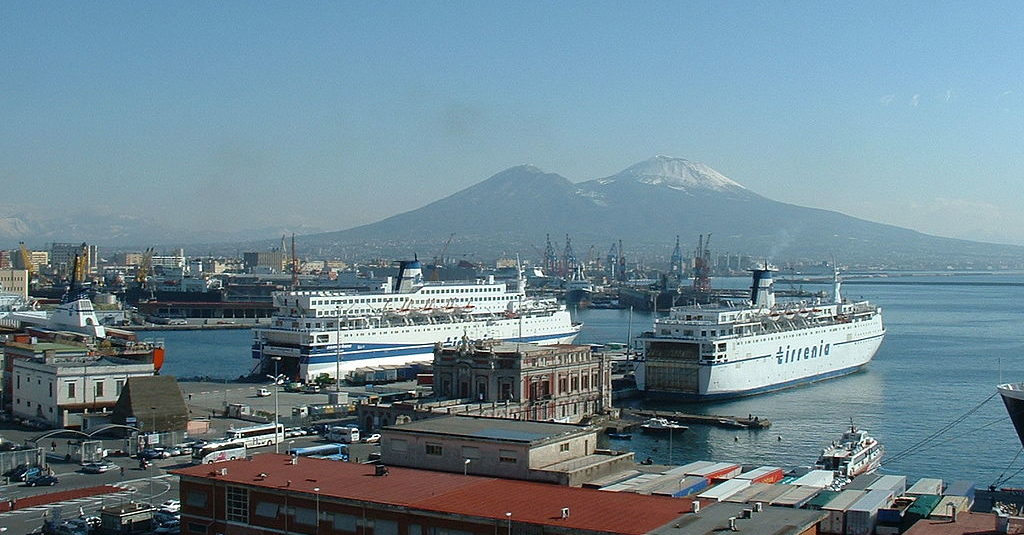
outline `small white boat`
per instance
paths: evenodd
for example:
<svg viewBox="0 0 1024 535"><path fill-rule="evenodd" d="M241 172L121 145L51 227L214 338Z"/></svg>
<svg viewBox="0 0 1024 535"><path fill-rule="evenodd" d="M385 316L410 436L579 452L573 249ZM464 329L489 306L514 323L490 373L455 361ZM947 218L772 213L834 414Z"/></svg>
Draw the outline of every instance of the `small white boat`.
<svg viewBox="0 0 1024 535"><path fill-rule="evenodd" d="M689 427L672 422L664 418L652 418L640 426L643 431L649 433L658 433L681 432L686 431Z"/></svg>

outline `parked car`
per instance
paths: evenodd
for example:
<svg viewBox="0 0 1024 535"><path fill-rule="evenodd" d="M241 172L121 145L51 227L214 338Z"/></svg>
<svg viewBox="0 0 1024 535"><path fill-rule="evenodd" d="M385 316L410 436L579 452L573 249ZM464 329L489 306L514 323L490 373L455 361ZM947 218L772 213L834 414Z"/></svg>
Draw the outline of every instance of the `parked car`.
<svg viewBox="0 0 1024 535"><path fill-rule="evenodd" d="M381 440L381 435L376 433L375 433L366 437L363 441L363 442L368 443L377 443Z"/></svg>
<svg viewBox="0 0 1024 535"><path fill-rule="evenodd" d="M256 396L259 397L268 397L272 394L270 390L266 388L259 388L256 392Z"/></svg>
<svg viewBox="0 0 1024 535"><path fill-rule="evenodd" d="M141 451L138 458L148 460L169 458L172 455L164 448L148 448Z"/></svg>
<svg viewBox="0 0 1024 535"><path fill-rule="evenodd" d="M302 392L309 393L320 393L321 389L319 385L315 384L310 384L305 386L305 387Z"/></svg>
<svg viewBox="0 0 1024 535"><path fill-rule="evenodd" d="M59 481L57 477L52 475L45 474L41 474L34 477L30 478L26 481L26 486L32 487L37 486L51 486L57 484Z"/></svg>
<svg viewBox="0 0 1024 535"><path fill-rule="evenodd" d="M94 462L83 465L82 471L86 473L98 474L106 472L118 468L115 464L108 462Z"/></svg>
<svg viewBox="0 0 1024 535"><path fill-rule="evenodd" d="M176 535L180 533L180 520L172 520L168 522L161 524L155 529L153 533L163 535Z"/></svg>
<svg viewBox="0 0 1024 535"><path fill-rule="evenodd" d="M295 437L304 436L308 434L303 428L296 427L292 428L285 428L285 438L291 438Z"/></svg>
<svg viewBox="0 0 1024 535"><path fill-rule="evenodd" d="M171 513L178 513L180 510L180 501L172 499L164 502L159 506L160 511Z"/></svg>
<svg viewBox="0 0 1024 535"><path fill-rule="evenodd" d="M26 481L31 478L35 477L43 473L41 468L34 466L30 466L16 472L11 477L12 480L17 481Z"/></svg>
<svg viewBox="0 0 1024 535"><path fill-rule="evenodd" d="M17 466L6 471L2 474L4 477L8 477L12 478L16 476L20 472L22 472L30 466L27 464L21 464Z"/></svg>

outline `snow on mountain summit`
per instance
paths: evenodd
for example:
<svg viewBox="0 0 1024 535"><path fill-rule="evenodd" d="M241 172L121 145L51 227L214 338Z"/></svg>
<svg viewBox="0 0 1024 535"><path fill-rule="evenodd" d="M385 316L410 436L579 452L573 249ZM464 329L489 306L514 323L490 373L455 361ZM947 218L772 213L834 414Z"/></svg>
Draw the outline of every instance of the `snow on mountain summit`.
<svg viewBox="0 0 1024 535"><path fill-rule="evenodd" d="M732 180L704 164L684 159L660 155L633 165L613 176L600 180L601 184L624 180L630 180L651 185L662 185L675 189L687 190L692 189L708 189L720 191L736 189L746 189L742 185Z"/></svg>

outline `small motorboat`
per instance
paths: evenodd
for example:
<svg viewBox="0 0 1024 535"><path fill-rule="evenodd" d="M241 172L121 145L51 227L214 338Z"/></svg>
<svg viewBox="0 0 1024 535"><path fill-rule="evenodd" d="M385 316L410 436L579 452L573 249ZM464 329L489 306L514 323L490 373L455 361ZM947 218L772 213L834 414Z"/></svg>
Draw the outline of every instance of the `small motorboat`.
<svg viewBox="0 0 1024 535"><path fill-rule="evenodd" d="M640 426L643 431L649 433L665 433L686 431L688 427L668 420L665 418L652 418Z"/></svg>
<svg viewBox="0 0 1024 535"><path fill-rule="evenodd" d="M632 440L632 434L628 433L612 432L608 432L607 435L609 438L619 440Z"/></svg>

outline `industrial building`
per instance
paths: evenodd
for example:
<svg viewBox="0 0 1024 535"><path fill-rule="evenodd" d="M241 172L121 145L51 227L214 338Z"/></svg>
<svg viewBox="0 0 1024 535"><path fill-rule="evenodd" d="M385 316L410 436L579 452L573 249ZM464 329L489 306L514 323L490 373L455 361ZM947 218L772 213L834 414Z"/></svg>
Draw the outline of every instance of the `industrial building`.
<svg viewBox="0 0 1024 535"><path fill-rule="evenodd" d="M571 486L580 486L593 479L635 467L634 454L597 449L599 428L590 426L467 416L443 416L382 429L382 460L383 464L554 483Z"/></svg>

